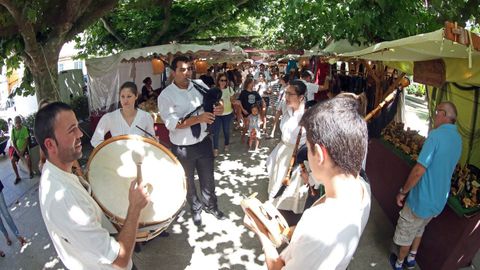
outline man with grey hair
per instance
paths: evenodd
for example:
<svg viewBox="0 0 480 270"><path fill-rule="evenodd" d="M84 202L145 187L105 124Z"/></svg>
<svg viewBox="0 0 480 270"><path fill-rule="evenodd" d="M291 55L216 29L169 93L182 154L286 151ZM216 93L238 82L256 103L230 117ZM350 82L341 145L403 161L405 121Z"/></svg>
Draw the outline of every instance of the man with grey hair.
<svg viewBox="0 0 480 270"><path fill-rule="evenodd" d="M457 116L456 106L450 102L442 102L436 106L434 121L434 128L429 134L418 157L417 163L412 169L405 183L400 189L396 197L397 205L402 207L393 239L394 243L400 247L398 257L392 253L390 257L390 263L395 270L403 269L404 264L409 269L414 268L416 263L415 258L425 227L431 219L441 213L446 203L449 194L451 178L455 167L461 156L462 140L455 124Z"/></svg>

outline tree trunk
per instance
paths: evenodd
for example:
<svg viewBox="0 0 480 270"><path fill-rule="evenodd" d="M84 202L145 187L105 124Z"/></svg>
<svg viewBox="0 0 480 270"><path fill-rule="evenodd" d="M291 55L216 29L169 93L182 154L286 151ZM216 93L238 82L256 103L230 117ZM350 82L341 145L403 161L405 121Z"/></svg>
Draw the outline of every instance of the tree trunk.
<svg viewBox="0 0 480 270"><path fill-rule="evenodd" d="M57 65L59 57L59 53L61 46L58 48L52 48L52 46L45 46L45 49L39 49L34 51L26 52L29 57L24 57L24 63L31 71L34 82L35 91L38 103L43 99L47 99L51 101L56 101L60 100L60 97L58 83L58 70Z"/></svg>

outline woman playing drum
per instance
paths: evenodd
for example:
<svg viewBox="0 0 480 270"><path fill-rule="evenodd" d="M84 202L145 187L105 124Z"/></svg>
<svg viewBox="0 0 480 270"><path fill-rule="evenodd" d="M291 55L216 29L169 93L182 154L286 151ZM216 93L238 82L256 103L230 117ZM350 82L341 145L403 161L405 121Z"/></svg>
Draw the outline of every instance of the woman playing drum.
<svg viewBox="0 0 480 270"><path fill-rule="evenodd" d="M121 108L109 113L105 114L100 120L91 139L91 144L95 147L104 141L104 137L109 131L112 136L127 135L138 135L148 137L154 134L153 119L150 114L142 110L136 108L135 104L139 96L136 84L132 82L125 82L120 88L120 98Z"/></svg>

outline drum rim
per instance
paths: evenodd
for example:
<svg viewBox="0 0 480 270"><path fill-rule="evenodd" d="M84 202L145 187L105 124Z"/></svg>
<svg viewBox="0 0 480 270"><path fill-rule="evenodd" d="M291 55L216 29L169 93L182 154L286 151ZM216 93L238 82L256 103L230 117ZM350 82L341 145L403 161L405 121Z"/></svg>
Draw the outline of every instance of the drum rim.
<svg viewBox="0 0 480 270"><path fill-rule="evenodd" d="M144 137L137 135L118 135L105 140L96 147L93 150L88 159L86 167L86 181L90 184L89 175L90 169L90 164L93 159L96 155L98 151L106 145L119 140L130 139L140 140L158 147L162 150L173 160L175 164L183 167L179 161L173 153L167 148L163 145L152 139ZM92 189L91 195L103 211L108 218L117 220L118 225L123 226L126 220L117 216L107 209L98 199L95 195L94 191ZM182 205L173 215L166 219L162 221L150 222L139 222L139 227L150 226L160 224L168 220L173 218L178 215L178 214L185 205L186 199L186 195ZM185 191L185 195L187 194L186 179L185 175L183 175L183 190Z"/></svg>

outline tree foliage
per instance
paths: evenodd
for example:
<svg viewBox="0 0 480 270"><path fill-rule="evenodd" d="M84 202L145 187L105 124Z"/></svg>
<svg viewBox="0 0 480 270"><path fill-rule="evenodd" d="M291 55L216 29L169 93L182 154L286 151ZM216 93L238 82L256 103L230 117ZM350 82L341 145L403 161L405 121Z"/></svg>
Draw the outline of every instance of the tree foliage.
<svg viewBox="0 0 480 270"><path fill-rule="evenodd" d="M83 37L77 37L77 47L82 50L81 56L85 57L89 55L106 55L117 51L169 43L173 41L188 41L194 39L210 38L218 36L243 35L251 35L256 23L247 16L259 5L257 1L241 0L227 0L179 1L167 0L161 5L156 0L121 0L119 4L112 12L90 27L84 33Z"/></svg>
<svg viewBox="0 0 480 270"><path fill-rule="evenodd" d="M57 84L57 68L58 56L63 44L71 39L114 7L118 0L85 0L81 1L75 0L0 0L0 66L6 65L9 72L20 67L22 61L25 65L25 72L24 79L17 93L29 94L35 92L37 93L37 98L49 98L53 100L58 99ZM31 87L33 81L35 88Z"/></svg>
<svg viewBox="0 0 480 270"><path fill-rule="evenodd" d="M271 5L264 5L264 10L259 11L260 14L270 14L270 16L261 16L262 24L265 35L265 45L271 47L281 46L286 47L309 48L318 43L323 46L328 41L332 39L347 39L356 43L364 42L371 43L396 39L431 31L441 28L446 20L458 22L463 27L468 21L478 26L480 10L479 0L422 1L418 0L399 0L395 1L381 0L326 0L308 1L286 0L271 0Z"/></svg>

